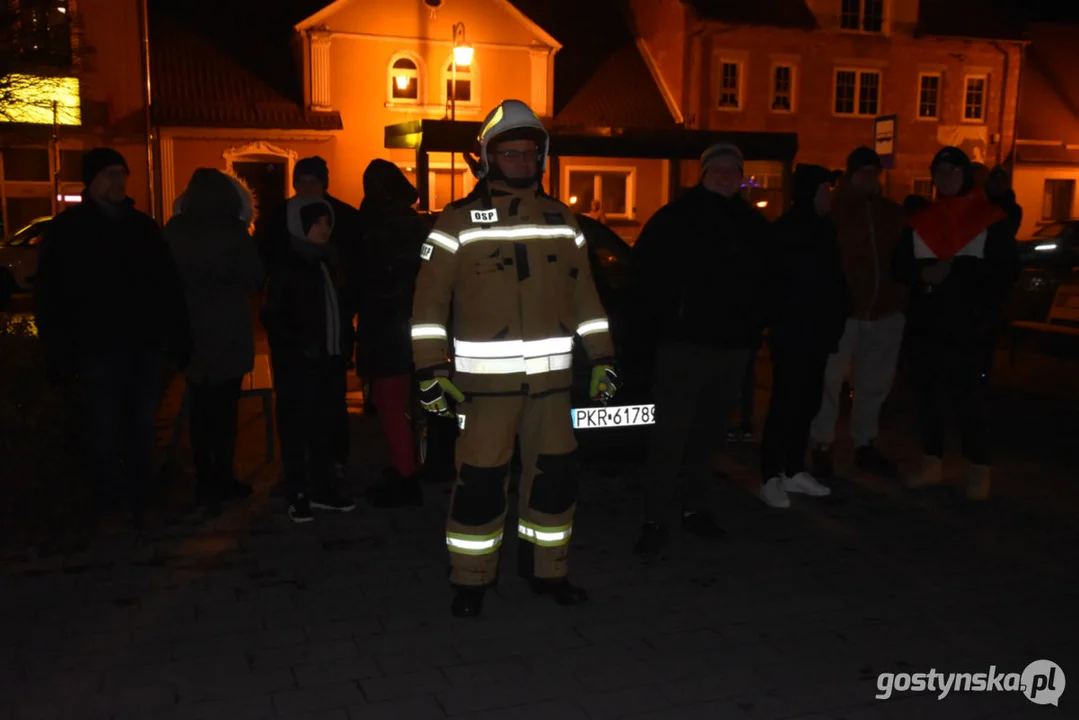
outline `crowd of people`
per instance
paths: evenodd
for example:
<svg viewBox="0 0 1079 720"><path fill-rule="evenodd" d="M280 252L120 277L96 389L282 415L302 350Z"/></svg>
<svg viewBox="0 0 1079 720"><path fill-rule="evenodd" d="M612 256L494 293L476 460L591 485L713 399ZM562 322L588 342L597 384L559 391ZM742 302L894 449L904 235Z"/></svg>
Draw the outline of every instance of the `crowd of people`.
<svg viewBox="0 0 1079 720"><path fill-rule="evenodd" d="M87 458L100 508L140 511L154 485L154 420L167 364L186 374L198 504L211 512L252 492L234 473L240 384L255 360L253 294L264 297L258 317L268 336L289 518L310 523L316 510L347 512L356 507L343 488L350 455L346 382L352 369L370 384L368 403L381 424L391 462L366 498L375 507L419 506L423 501L422 472L455 478L446 534L455 616L479 615L485 591L497 578L514 441L520 441L519 573L561 605L583 602L588 594L567 581L567 560L576 504L576 445L570 421L572 346L581 342L591 363L590 396L607 403L621 385L606 315L592 279L586 243L571 210L542 190L550 137L528 105L506 100L487 117L470 164L479 181L471 195L445 208L434 226L414 209L418 192L392 162L374 159L363 174L364 200L358 209L329 194L329 168L319 156L297 161L288 203L262 214L242 181L212 168L196 170L164 228L134 208L126 193L127 164L117 151L100 147L85 155L83 202L58 215L43 242L36 298L37 321L52 381L82 389ZM902 344L908 344L917 392L924 458L906 484L916 487L942 482L943 401L950 398L958 416L971 501L986 500L991 483L983 388L998 312L1018 272L1019 208L1000 171L979 179L971 161L959 148L942 148L931 164L937 199L896 204L881 192L881 157L866 147L853 151L842 174L809 164L794 169L789 211L771 224L743 197L744 160L737 146L721 142L703 153L699 183L653 215L633 247L633 335L652 383L657 419L647 448L645 522L634 551L652 554L666 545L672 521L698 537L719 538L724 532L704 501L718 439L751 439L757 349L767 341L773 366L772 391L761 442L760 499L773 508L787 508L792 493L827 496L840 396L848 377L855 392L850 431L859 468L883 475L895 467L876 445L881 407L891 389ZM419 467L410 415L414 400L457 438L456 452ZM741 424L728 429L729 409L741 405Z"/></svg>
<svg viewBox="0 0 1079 720"><path fill-rule="evenodd" d="M742 376L747 360L753 368L761 331L766 331L773 369L770 403L761 441L761 500L772 508L788 508L792 492L824 497L832 491L823 483L833 476L832 448L844 383L854 388L850 429L858 469L887 477L897 474L896 464L876 446L881 408L893 385L901 347L907 343L917 395L923 457L919 468L904 479L909 488L942 483L943 411L948 400L956 412L967 469L966 496L973 502L987 499L991 485L984 389L1002 305L1020 270L1016 240L1022 213L1001 169L982 172L959 147L943 147L930 163L936 199L910 196L902 206L882 194L882 158L865 146L851 152L843 173L808 164L794 169L791 208L770 227L742 195L743 159L737 147L721 143L702 155L700 184L657 212L644 228L634 248L633 266L638 290L635 316L654 368L657 419L646 472L650 500L637 552L650 554L665 546L668 536L666 512L680 506L685 530L708 538L723 534L716 521L701 510L702 487L711 475L711 453L742 388L742 426L728 429L728 439L752 438L752 375Z"/></svg>

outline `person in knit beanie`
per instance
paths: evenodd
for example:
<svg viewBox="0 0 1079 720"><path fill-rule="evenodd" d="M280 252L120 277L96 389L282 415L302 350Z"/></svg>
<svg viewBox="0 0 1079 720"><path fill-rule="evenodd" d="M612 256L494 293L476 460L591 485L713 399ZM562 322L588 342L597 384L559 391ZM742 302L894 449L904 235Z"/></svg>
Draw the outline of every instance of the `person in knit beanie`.
<svg viewBox="0 0 1079 720"><path fill-rule="evenodd" d="M35 284L35 317L50 381L63 385L75 383L82 398L80 435L86 443L86 477L92 485L101 522L110 531L139 520L155 489L155 417L162 390L161 375L170 361L179 371L187 367L192 353L187 306L175 264L156 221L136 209L127 194L128 166L123 156L112 148L94 148L84 155L81 178L86 186L80 203L70 205L51 220L41 247Z"/></svg>

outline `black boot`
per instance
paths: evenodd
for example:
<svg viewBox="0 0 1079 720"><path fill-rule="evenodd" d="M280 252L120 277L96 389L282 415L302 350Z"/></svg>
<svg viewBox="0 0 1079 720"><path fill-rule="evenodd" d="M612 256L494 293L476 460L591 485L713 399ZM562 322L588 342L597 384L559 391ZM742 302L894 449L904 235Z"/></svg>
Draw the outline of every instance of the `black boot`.
<svg viewBox="0 0 1079 720"><path fill-rule="evenodd" d="M452 616L463 618L476 617L481 616L483 600L486 588L482 586L470 586L454 585L455 595L451 605Z"/></svg>
<svg viewBox="0 0 1079 720"><path fill-rule="evenodd" d="M685 511L683 514L682 523L683 529L688 533L701 538L708 539L718 539L724 537L726 533L709 513L700 511Z"/></svg>
<svg viewBox="0 0 1079 720"><path fill-rule="evenodd" d="M538 595L548 595L559 605L574 605L587 602L589 598L587 592L581 588L573 585L565 578L549 579L536 579L530 581L532 592Z"/></svg>
<svg viewBox="0 0 1079 720"><path fill-rule="evenodd" d="M364 496L372 506L380 508L397 508L405 506L423 506L423 493L419 480L415 475L406 478L392 468L387 468L384 472L383 482L365 492Z"/></svg>
<svg viewBox="0 0 1079 720"><path fill-rule="evenodd" d="M669 532L661 525L652 521L647 521L642 527L641 535L634 547L634 553L639 554L653 554L658 552L664 548L668 542L669 538Z"/></svg>

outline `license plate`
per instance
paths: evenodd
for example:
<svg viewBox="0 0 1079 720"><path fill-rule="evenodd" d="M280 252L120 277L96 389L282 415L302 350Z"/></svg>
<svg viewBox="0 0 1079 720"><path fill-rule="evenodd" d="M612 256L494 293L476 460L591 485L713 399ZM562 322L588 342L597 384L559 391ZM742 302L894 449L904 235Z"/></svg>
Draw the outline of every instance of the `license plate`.
<svg viewBox="0 0 1079 720"><path fill-rule="evenodd" d="M584 429L638 426L655 424L655 405L643 405L571 409L573 429Z"/></svg>

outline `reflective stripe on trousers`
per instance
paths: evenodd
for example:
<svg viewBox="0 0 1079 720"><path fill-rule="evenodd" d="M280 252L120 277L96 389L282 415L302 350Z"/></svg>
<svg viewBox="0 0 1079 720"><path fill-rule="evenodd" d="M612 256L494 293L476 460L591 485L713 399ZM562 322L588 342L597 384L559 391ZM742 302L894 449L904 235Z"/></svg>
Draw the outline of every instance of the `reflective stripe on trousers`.
<svg viewBox="0 0 1079 720"><path fill-rule="evenodd" d="M567 525L556 527L545 527L520 519L518 526L518 536L537 545L545 547L554 547L569 544L572 533L572 525Z"/></svg>
<svg viewBox="0 0 1079 720"><path fill-rule="evenodd" d="M459 533L447 532L447 545L450 552L468 555L484 555L496 552L500 547L504 532L500 530L486 535L474 535Z"/></svg>

